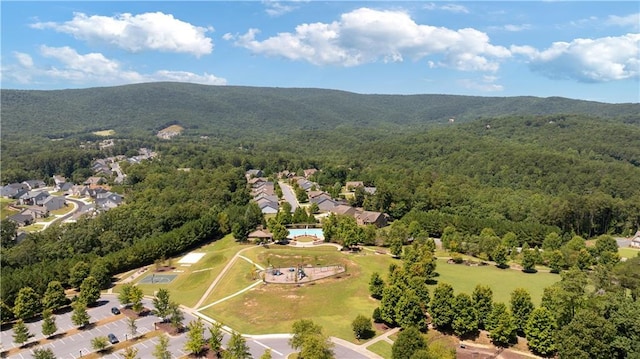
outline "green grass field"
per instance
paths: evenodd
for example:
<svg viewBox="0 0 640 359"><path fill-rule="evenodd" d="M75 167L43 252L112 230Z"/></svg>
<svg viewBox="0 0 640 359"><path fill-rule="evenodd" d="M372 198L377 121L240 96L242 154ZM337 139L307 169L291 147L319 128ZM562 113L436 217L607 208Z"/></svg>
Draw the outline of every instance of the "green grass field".
<svg viewBox="0 0 640 359"><path fill-rule="evenodd" d="M518 287L522 287L528 290L532 297L534 304L539 305L544 288L549 286L561 279L559 275L555 274L540 272L531 274L511 269L499 269L493 266L482 266L472 267L459 264L449 264L443 259L438 259L436 271L440 274L435 279L440 282L446 282L453 286L455 293L465 292L471 295L476 285L479 284L488 285L493 291L494 301L508 304L511 292ZM433 290L434 286L429 289Z"/></svg>
<svg viewBox="0 0 640 359"><path fill-rule="evenodd" d="M178 273L178 277L168 284L140 284L139 286L145 295L154 295L155 291L161 288L167 289L170 293L173 300L190 307L196 304L199 299L205 292L210 284L218 275L227 263L233 256L238 249L238 245L235 242L232 236L227 236L222 239L194 250L194 252L202 252L206 254L200 261L188 267L182 267L177 262L182 256L172 259L173 266L175 266L176 270L183 271ZM141 279L150 274L153 270L153 264L148 271L135 279L133 283L138 283ZM114 287L114 292L118 293L121 285Z"/></svg>
<svg viewBox="0 0 640 359"><path fill-rule="evenodd" d="M640 253L640 249L626 247L624 248L619 248L618 251L620 257L628 258L626 259L637 257Z"/></svg>
<svg viewBox="0 0 640 359"><path fill-rule="evenodd" d="M116 133L114 130L110 129L111 130L107 130L97 131L93 132L94 135L99 136L105 137L108 136L112 136L116 134Z"/></svg>
<svg viewBox="0 0 640 359"><path fill-rule="evenodd" d="M310 318L323 327L327 334L356 342L350 324L359 313L370 317L374 308L378 306L378 301L369 297L368 282L373 272L386 273L389 265L393 259L387 256L369 254L348 254L339 252L333 247L319 247L308 249L300 249L271 246L270 250L260 247L242 254L266 267L270 263L275 266L290 266L298 263L325 264L345 264L348 270L345 274L300 286L295 285L280 285L272 284L260 285L252 290L206 309L201 312L243 333L252 334L283 333L290 332L293 322L301 318Z"/></svg>
<svg viewBox="0 0 640 359"><path fill-rule="evenodd" d="M386 359L390 359L392 355L392 344L389 343L385 341L379 341L367 347L367 349L374 353L375 353Z"/></svg>
<svg viewBox="0 0 640 359"><path fill-rule="evenodd" d="M16 201L10 199L4 198L0 198L0 219L3 219L14 214L18 213L18 211L8 209L9 204L10 204Z"/></svg>

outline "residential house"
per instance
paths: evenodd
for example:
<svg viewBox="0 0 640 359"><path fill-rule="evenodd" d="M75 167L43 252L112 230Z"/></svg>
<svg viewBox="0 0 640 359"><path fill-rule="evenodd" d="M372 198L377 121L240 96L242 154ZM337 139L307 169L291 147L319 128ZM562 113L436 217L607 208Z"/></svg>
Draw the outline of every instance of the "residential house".
<svg viewBox="0 0 640 359"><path fill-rule="evenodd" d="M95 200L96 207L99 209L107 210L118 207L123 201L123 197L118 194L110 192L103 192L96 195Z"/></svg>
<svg viewBox="0 0 640 359"><path fill-rule="evenodd" d="M635 248L640 248L640 230L636 232L636 233L631 239L629 246Z"/></svg>
<svg viewBox="0 0 640 359"><path fill-rule="evenodd" d="M246 171L245 175L247 179L247 180L254 177L260 177L264 176L263 171L258 169L253 169Z"/></svg>
<svg viewBox="0 0 640 359"><path fill-rule="evenodd" d="M364 189L364 183L361 181L347 181L345 186L347 191L351 191L352 192L358 187L363 187Z"/></svg>
<svg viewBox="0 0 640 359"><path fill-rule="evenodd" d="M357 213L355 208L348 205L340 204L337 205L330 211L338 215L344 215L353 216Z"/></svg>
<svg viewBox="0 0 640 359"><path fill-rule="evenodd" d="M68 182L64 183L59 185L61 186L58 187L58 191L65 192L65 193L69 193L69 192L74 185L72 183Z"/></svg>
<svg viewBox="0 0 640 359"><path fill-rule="evenodd" d="M82 185L74 185L70 190L71 195L75 196L84 197L90 197L90 189L88 186Z"/></svg>
<svg viewBox="0 0 640 359"><path fill-rule="evenodd" d="M277 214L278 212L278 208L279 208L277 203L266 201L262 201L258 203L258 204L263 214Z"/></svg>
<svg viewBox="0 0 640 359"><path fill-rule="evenodd" d="M322 198L317 201L317 202L313 201L311 202L315 202L318 206L319 210L325 212L329 212L333 210L338 204L337 202L330 198Z"/></svg>
<svg viewBox="0 0 640 359"><path fill-rule="evenodd" d="M279 200L277 196L273 195L269 195L265 193L260 193L254 197L254 201L258 202L259 201L264 199L269 201L271 202L278 203Z"/></svg>
<svg viewBox="0 0 640 359"><path fill-rule="evenodd" d="M320 191L311 191L308 193L309 197L309 202L314 203L318 203L322 201L327 199L332 200L331 195L326 192Z"/></svg>
<svg viewBox="0 0 640 359"><path fill-rule="evenodd" d="M46 207L38 206L29 206L21 212L21 214L28 215L32 217L34 219L43 218L47 218L49 215L49 211Z"/></svg>
<svg viewBox="0 0 640 359"><path fill-rule="evenodd" d="M267 178L261 177L253 177L249 179L248 178L248 183L253 186L258 185L256 184L267 182Z"/></svg>
<svg viewBox="0 0 640 359"><path fill-rule="evenodd" d="M1 192L2 197L12 199L17 199L29 191L29 189L27 185L23 183L13 183L5 186L0 189L0 194Z"/></svg>
<svg viewBox="0 0 640 359"><path fill-rule="evenodd" d="M258 194L274 195L275 193L275 186L273 182L261 182L253 187L251 192L254 197L260 195Z"/></svg>
<svg viewBox="0 0 640 359"><path fill-rule="evenodd" d="M46 191L30 191L20 196L18 200L21 205L42 205L45 199L51 195Z"/></svg>
<svg viewBox="0 0 640 359"><path fill-rule="evenodd" d="M64 197L54 196L49 196L44 200L43 205L48 211L52 211L60 209L65 207L66 205L66 200Z"/></svg>
<svg viewBox="0 0 640 359"><path fill-rule="evenodd" d="M34 219L35 218L30 215L21 213L10 216L6 218L11 221L12 221L18 225L20 227L28 226L29 225L33 223Z"/></svg>
<svg viewBox="0 0 640 359"><path fill-rule="evenodd" d="M56 175L54 175L53 177L55 185L54 189L56 190L54 191L60 191L60 186L68 181L66 179L64 176Z"/></svg>
<svg viewBox="0 0 640 359"><path fill-rule="evenodd" d="M46 184L44 181L40 180L29 180L21 182L27 187L28 190L32 190L46 186Z"/></svg>
<svg viewBox="0 0 640 359"><path fill-rule="evenodd" d="M105 184L107 183L106 179L103 177L97 176L93 176L88 178L87 179L83 184L93 187Z"/></svg>
<svg viewBox="0 0 640 359"><path fill-rule="evenodd" d="M314 168L309 168L311 169L307 169L303 170L304 176L306 178L308 178L316 173L318 170Z"/></svg>
<svg viewBox="0 0 640 359"><path fill-rule="evenodd" d="M308 180L303 178L299 178L297 181L298 185L304 190L307 191L311 189L314 185L311 181Z"/></svg>
<svg viewBox="0 0 640 359"><path fill-rule="evenodd" d="M379 228L383 227L387 225L387 217L384 213L369 211L362 211L355 215L356 221L358 225L366 225L373 224Z"/></svg>

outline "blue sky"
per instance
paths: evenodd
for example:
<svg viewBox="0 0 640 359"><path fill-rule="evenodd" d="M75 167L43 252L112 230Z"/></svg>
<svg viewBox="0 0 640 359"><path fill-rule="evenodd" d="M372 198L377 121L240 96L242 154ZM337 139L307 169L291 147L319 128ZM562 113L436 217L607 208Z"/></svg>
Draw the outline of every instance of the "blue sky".
<svg viewBox="0 0 640 359"><path fill-rule="evenodd" d="M557 96L607 102L640 102L640 3L636 1L620 2L526 2L514 1L468 2L416 1L409 2L359 1L217 1L173 2L85 1L57 2L1 1L1 87L7 89L53 89L82 88L159 81L177 81L216 85L331 88L361 93L409 94L437 93L488 96Z"/></svg>

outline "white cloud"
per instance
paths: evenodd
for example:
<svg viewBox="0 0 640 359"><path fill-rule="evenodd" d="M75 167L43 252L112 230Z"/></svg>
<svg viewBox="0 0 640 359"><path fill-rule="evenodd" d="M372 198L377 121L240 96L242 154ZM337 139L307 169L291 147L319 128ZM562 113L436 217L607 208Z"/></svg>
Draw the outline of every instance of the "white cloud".
<svg viewBox="0 0 640 359"><path fill-rule="evenodd" d="M518 25L512 24L506 24L508 25L504 25L503 29L506 31L513 32L517 32L531 29L531 25L529 24L522 24Z"/></svg>
<svg viewBox="0 0 640 359"><path fill-rule="evenodd" d="M429 10L442 10L457 13L469 13L469 11L465 6L457 4L452 4L438 5L435 3L428 3L423 6L424 9Z"/></svg>
<svg viewBox="0 0 640 359"><path fill-rule="evenodd" d="M640 13L635 13L624 16L609 15L605 22L606 25L613 26L630 27L636 29L640 28Z"/></svg>
<svg viewBox="0 0 640 359"><path fill-rule="evenodd" d="M135 15L128 13L120 14L112 17L96 15L88 16L82 13L74 13L73 19L64 23L46 22L38 22L31 25L35 29L52 29L58 32L70 34L78 39L92 43L106 43L133 52L138 52L150 50L167 52L186 53L192 54L198 57L212 52L213 48L212 40L205 34L214 29L195 26L189 23L176 19L170 14L157 12Z"/></svg>
<svg viewBox="0 0 640 359"><path fill-rule="evenodd" d="M517 48L512 47L512 52L523 54L530 58L530 65L533 70L550 78L561 79L572 79L584 82L603 82L640 77L640 34L628 34L617 37L606 37L594 39L575 39L570 42L555 42L549 48L542 51L533 51L528 47Z"/></svg>
<svg viewBox="0 0 640 359"><path fill-rule="evenodd" d="M267 1L263 1L266 7L265 12L269 15L275 17L280 16L295 10L295 7L288 4L283 4L282 2L270 0L265 0Z"/></svg>
<svg viewBox="0 0 640 359"><path fill-rule="evenodd" d="M414 60L419 60L428 56L438 56L442 60L433 62L434 66L455 68L461 70L478 71L496 71L499 67L499 61L511 55L509 50L501 46L492 45L486 33L470 28L457 30L418 24L404 11L382 11L366 8L362 8L341 15L340 20L330 23L314 23L297 25L294 32L283 32L261 41L256 39L259 29L250 29L243 35L224 34L223 39L234 40L235 44L248 49L254 53L269 56L280 56L291 60L304 61L317 65L354 66L378 61L391 62L400 62L408 58Z"/></svg>
<svg viewBox="0 0 640 359"><path fill-rule="evenodd" d="M457 81L459 85L467 89L475 90L485 92L497 92L505 90L503 86L495 83L499 78L495 76L483 76L481 80L469 79L461 79Z"/></svg>
<svg viewBox="0 0 640 359"><path fill-rule="evenodd" d="M167 81L189 82L212 85L226 85L226 80L207 73L200 75L191 72L162 70L152 73L144 74L136 71L124 69L122 65L117 61L106 58L103 54L97 53L80 54L75 50L69 47L56 47L40 46L40 55L45 58L56 63L55 65L39 66L35 65L30 55L22 53L14 53L17 63L3 66L2 71L3 78L12 79L19 83L27 84L35 82L58 81L83 85L111 85L146 82Z"/></svg>

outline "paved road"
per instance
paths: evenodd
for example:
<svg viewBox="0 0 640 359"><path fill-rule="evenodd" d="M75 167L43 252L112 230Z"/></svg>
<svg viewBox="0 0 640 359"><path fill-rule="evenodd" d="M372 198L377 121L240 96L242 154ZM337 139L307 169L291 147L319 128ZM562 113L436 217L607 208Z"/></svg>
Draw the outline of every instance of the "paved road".
<svg viewBox="0 0 640 359"><path fill-rule="evenodd" d="M299 206L295 193L291 187L287 184L283 182L278 182L279 185L282 190L283 196L287 202L291 205L291 212L293 213Z"/></svg>

